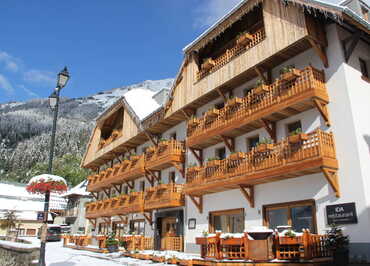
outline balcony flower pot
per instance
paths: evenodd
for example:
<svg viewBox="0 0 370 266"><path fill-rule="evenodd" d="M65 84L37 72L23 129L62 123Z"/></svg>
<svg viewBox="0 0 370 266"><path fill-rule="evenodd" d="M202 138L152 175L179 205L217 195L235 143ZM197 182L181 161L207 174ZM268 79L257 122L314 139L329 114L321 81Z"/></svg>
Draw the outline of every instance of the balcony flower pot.
<svg viewBox="0 0 370 266"><path fill-rule="evenodd" d="M138 155L132 155L130 158L131 161L136 161L140 159L140 156Z"/></svg>
<svg viewBox="0 0 370 266"><path fill-rule="evenodd" d="M293 68L291 69L290 69L281 74L281 75L280 79L285 82L288 82L294 80L300 76L301 74L300 70Z"/></svg>
<svg viewBox="0 0 370 266"><path fill-rule="evenodd" d="M236 246L243 245L243 238L230 238L222 239L221 237L220 242L220 244L223 245L231 245Z"/></svg>
<svg viewBox="0 0 370 266"><path fill-rule="evenodd" d="M164 141L160 141L158 145L161 147L167 147L168 146L170 141L168 140L162 140Z"/></svg>
<svg viewBox="0 0 370 266"><path fill-rule="evenodd" d="M206 59L205 59L201 66L201 69L205 71L208 71L215 66L215 62L212 58L208 58Z"/></svg>
<svg viewBox="0 0 370 266"><path fill-rule="evenodd" d="M264 143L260 144L256 147L257 151L257 152L261 153L265 152L269 152L269 151L273 150L273 144L269 143Z"/></svg>
<svg viewBox="0 0 370 266"><path fill-rule="evenodd" d="M242 103L242 99L238 97L234 97L236 98L229 99L227 102L227 106L234 106L238 105Z"/></svg>
<svg viewBox="0 0 370 266"><path fill-rule="evenodd" d="M246 45L251 41L253 40L253 36L250 34L245 32L245 33L238 34L240 35L238 36L236 41L237 45L241 46L245 46Z"/></svg>
<svg viewBox="0 0 370 266"><path fill-rule="evenodd" d="M229 156L230 160L235 160L233 161L237 160L240 160L245 158L245 154L241 152L235 152L237 153L233 153Z"/></svg>
<svg viewBox="0 0 370 266"><path fill-rule="evenodd" d="M208 110L205 115L207 118L215 118L219 115L220 111L217 109L213 108L213 109Z"/></svg>
<svg viewBox="0 0 370 266"><path fill-rule="evenodd" d="M304 133L302 133L298 134L292 135L288 137L288 142L292 144L294 144L301 143L301 142L306 140L308 139L308 135Z"/></svg>
<svg viewBox="0 0 370 266"><path fill-rule="evenodd" d="M207 238L205 237L196 237L195 241L196 239L196 244L199 245L206 245L207 243Z"/></svg>
<svg viewBox="0 0 370 266"><path fill-rule="evenodd" d="M188 123L188 124L190 127L194 127L198 125L199 123L199 119L195 118L191 118Z"/></svg>
<svg viewBox="0 0 370 266"><path fill-rule="evenodd" d="M282 236L280 237L279 238L279 244L282 245L299 245L301 243L300 238L296 237Z"/></svg>
<svg viewBox="0 0 370 266"><path fill-rule="evenodd" d="M261 95L269 91L268 86L264 84L262 84L260 85L255 88L254 88L253 92L257 95Z"/></svg>

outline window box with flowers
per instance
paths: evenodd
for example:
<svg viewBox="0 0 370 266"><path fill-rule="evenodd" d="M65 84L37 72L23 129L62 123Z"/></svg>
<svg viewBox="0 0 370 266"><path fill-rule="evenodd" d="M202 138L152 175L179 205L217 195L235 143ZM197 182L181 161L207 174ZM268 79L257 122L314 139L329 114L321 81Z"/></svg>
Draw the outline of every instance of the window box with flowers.
<svg viewBox="0 0 370 266"><path fill-rule="evenodd" d="M273 150L274 147L273 144L272 140L269 138L264 138L257 144L256 148L257 152L262 153L268 152Z"/></svg>
<svg viewBox="0 0 370 266"><path fill-rule="evenodd" d="M212 58L208 58L204 60L201 66L201 69L205 71L209 71L211 69L215 66L215 62Z"/></svg>
<svg viewBox="0 0 370 266"><path fill-rule="evenodd" d="M239 33L237 37L236 42L238 46L246 46L249 42L253 40L253 36L249 33L245 31L246 32L243 32Z"/></svg>
<svg viewBox="0 0 370 266"><path fill-rule="evenodd" d="M26 189L29 193L38 194L44 194L48 192L53 193L57 193L61 194L67 191L67 185L65 180L61 177L53 175L48 174L44 174L42 175L36 176L30 179L30 180L26 188Z"/></svg>
<svg viewBox="0 0 370 266"><path fill-rule="evenodd" d="M280 71L281 77L280 75L280 80L287 82L292 81L298 78L301 74L300 70L294 68L294 66L286 66Z"/></svg>
<svg viewBox="0 0 370 266"><path fill-rule="evenodd" d="M308 135L304 133L303 133L301 128L297 128L295 131L291 132L289 136L288 137L288 142L292 144L302 143L303 141L308 140Z"/></svg>
<svg viewBox="0 0 370 266"><path fill-rule="evenodd" d="M259 79L260 80L257 80L255 88L253 90L254 94L258 95L262 95L268 92L269 91L269 87L266 85L265 85L263 80Z"/></svg>

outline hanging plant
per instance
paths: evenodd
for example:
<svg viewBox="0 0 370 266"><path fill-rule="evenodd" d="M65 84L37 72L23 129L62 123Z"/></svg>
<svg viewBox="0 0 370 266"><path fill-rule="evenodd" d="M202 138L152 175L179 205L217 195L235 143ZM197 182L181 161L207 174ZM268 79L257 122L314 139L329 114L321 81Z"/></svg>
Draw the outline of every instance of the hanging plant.
<svg viewBox="0 0 370 266"><path fill-rule="evenodd" d="M45 194L46 192L57 193L61 194L67 191L67 185L65 180L61 177L53 175L45 174L37 176L36 176L32 178L31 179L28 184L26 188L26 189L29 193L36 194Z"/></svg>

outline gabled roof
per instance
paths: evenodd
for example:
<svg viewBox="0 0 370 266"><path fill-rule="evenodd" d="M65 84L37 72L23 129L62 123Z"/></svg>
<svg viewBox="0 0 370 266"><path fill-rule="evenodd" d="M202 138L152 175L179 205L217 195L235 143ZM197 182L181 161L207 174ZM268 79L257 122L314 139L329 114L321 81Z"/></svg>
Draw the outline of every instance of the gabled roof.
<svg viewBox="0 0 370 266"><path fill-rule="evenodd" d="M336 20L340 22L343 18L344 15L346 15L355 22L359 23L361 25L368 31L370 31L370 24L359 15L347 7L336 4L318 0L276 0L281 1L289 2L300 5L305 8L309 10L313 9L322 12ZM242 1L221 18L205 31L200 35L193 41L183 48L183 50L185 53L193 48L202 40L207 37L213 39L212 33L217 28L223 23L238 12L241 8L243 6L248 3L253 1L257 4L263 1L261 0L242 0Z"/></svg>
<svg viewBox="0 0 370 266"><path fill-rule="evenodd" d="M61 196L65 198L73 195L80 196L88 196L91 194L86 190L88 182L89 181L85 180L81 182L81 183L74 187L69 190L64 194Z"/></svg>

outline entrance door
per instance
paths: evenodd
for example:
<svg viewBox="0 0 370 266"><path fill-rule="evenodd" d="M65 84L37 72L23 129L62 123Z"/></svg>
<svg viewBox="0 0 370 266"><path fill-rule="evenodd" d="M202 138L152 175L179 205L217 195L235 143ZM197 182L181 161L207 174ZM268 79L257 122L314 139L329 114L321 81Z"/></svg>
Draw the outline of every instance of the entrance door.
<svg viewBox="0 0 370 266"><path fill-rule="evenodd" d="M174 217L165 217L162 219L161 242L161 250L167 250L168 248L168 242L167 244L168 237L172 237L176 236L176 218Z"/></svg>

